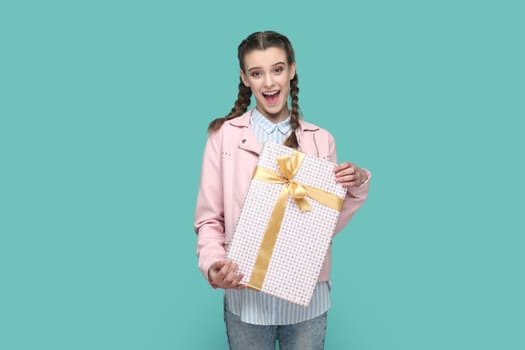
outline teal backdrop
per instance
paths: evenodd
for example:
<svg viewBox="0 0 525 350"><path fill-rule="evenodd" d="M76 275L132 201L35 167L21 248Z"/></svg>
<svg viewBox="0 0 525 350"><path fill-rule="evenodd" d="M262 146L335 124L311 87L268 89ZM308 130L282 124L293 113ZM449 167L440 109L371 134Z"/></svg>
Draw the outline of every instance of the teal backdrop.
<svg viewBox="0 0 525 350"><path fill-rule="evenodd" d="M306 120L330 130L336 138L339 158L369 168L373 174L369 198L347 228L334 240L333 305L329 315L326 348L360 350L525 349L523 178L525 98L524 4L520 1L279 1L3 1L0 5L0 344L2 350L227 349L220 291L209 288L197 269L193 215L207 124L213 118L225 115L233 106L238 81L237 44L251 32L272 29L285 33L294 43L300 80L300 104Z"/></svg>

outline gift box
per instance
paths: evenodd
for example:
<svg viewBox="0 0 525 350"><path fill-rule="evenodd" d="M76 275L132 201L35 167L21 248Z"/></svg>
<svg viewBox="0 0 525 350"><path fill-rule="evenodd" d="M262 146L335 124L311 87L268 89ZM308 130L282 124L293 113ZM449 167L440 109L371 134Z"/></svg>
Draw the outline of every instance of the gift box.
<svg viewBox="0 0 525 350"><path fill-rule="evenodd" d="M254 174L230 244L227 249L227 258L239 264L239 271L244 274L241 284L245 284L252 288L303 306L308 306L318 280L325 256L329 248L345 195L347 190L336 182L333 170L336 164L295 150L282 145L267 142L263 145L258 164Z"/></svg>

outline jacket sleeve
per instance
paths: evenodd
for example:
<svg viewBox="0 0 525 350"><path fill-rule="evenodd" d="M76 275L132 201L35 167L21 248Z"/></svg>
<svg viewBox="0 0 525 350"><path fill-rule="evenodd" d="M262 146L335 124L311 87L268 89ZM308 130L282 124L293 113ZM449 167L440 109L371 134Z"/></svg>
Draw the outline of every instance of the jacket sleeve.
<svg viewBox="0 0 525 350"><path fill-rule="evenodd" d="M225 259L224 212L223 189L223 183L221 161L222 152L221 141L221 131L219 130L210 134L207 139L202 162L200 184L197 199L194 220L194 229L197 235L197 247L198 265L204 277L208 280L208 270L214 262Z"/></svg>
<svg viewBox="0 0 525 350"><path fill-rule="evenodd" d="M368 194L369 184L371 177L371 173L367 169L363 169L367 172L368 178L360 187L349 188L343 203L343 207L340 214L334 233L334 235L340 232L348 223L356 211L362 206L366 199ZM333 136L329 133L329 151L330 161L337 163L337 156L335 142Z"/></svg>

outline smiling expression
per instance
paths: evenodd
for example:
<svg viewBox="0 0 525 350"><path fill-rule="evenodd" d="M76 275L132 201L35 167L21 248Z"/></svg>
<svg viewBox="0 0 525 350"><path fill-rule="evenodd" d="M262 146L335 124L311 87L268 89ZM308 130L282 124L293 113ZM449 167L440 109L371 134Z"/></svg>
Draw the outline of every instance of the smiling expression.
<svg viewBox="0 0 525 350"><path fill-rule="evenodd" d="M244 56L244 68L240 72L243 83L250 88L256 100L256 106L259 112L274 123L280 122L284 120L289 116L288 99L290 88L290 81L295 77L295 63L288 64L286 53L282 48L271 47L263 50L258 49L251 51Z"/></svg>

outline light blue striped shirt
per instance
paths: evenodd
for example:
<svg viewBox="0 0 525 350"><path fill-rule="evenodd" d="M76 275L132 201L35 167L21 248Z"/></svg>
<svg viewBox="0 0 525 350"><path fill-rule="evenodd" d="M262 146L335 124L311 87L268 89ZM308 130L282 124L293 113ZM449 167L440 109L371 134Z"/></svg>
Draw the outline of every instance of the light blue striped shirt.
<svg viewBox="0 0 525 350"><path fill-rule="evenodd" d="M225 289L225 295L228 311L240 317L243 322L261 325L277 325L290 324L302 322L316 317L327 311L330 307L330 282L327 281L318 283L312 297L310 304L306 307L291 303L285 300L260 292L250 289L237 290ZM290 117L282 122L275 124L270 121L255 109L253 109L251 114L250 125L257 139L261 145L265 142L269 141L282 144L291 133Z"/></svg>

